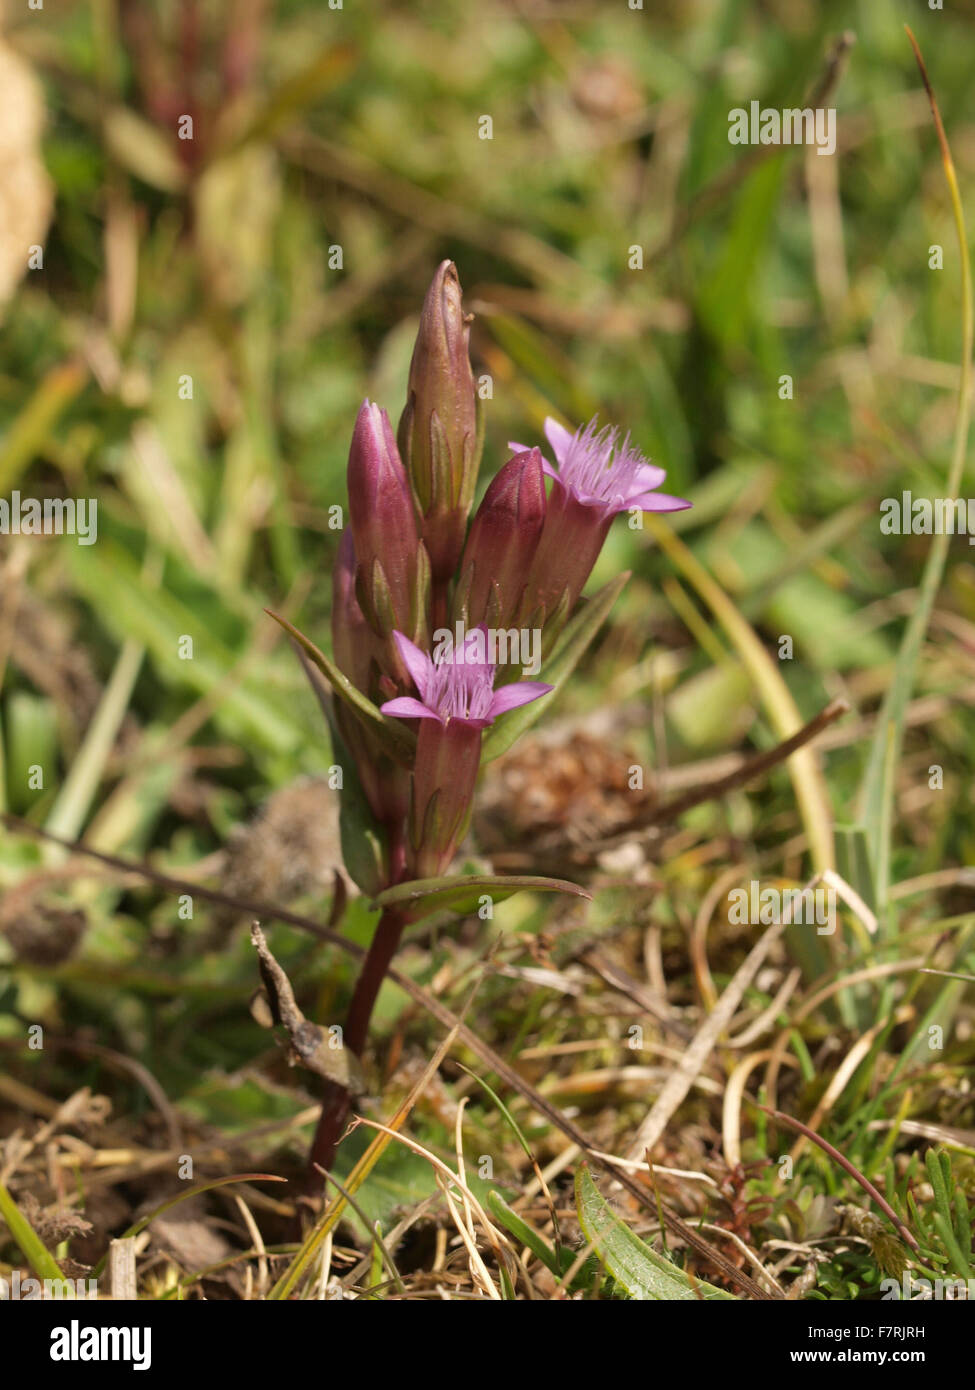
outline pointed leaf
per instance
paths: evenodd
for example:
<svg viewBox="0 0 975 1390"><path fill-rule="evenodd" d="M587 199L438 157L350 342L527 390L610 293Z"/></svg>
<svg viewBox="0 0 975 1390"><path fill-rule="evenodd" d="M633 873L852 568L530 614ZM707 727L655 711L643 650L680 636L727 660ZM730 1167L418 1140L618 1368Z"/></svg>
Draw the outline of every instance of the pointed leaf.
<svg viewBox="0 0 975 1390"><path fill-rule="evenodd" d="M358 718L379 740L390 755L400 762L410 762L415 749L415 735L403 725L385 718L374 704L354 686L332 661L327 658L314 643L284 618L270 610L265 610L302 648L329 682L337 696L343 700Z"/></svg>
<svg viewBox="0 0 975 1390"><path fill-rule="evenodd" d="M4 1185L0 1183L0 1214L14 1240L36 1275L42 1279L63 1281L65 1277L53 1256L47 1249Z"/></svg>
<svg viewBox="0 0 975 1390"><path fill-rule="evenodd" d="M374 817L358 775L356 764L340 731L340 723L328 688L320 672L312 664L302 647L294 643L295 651L317 699L330 733L333 757L342 767L344 772L339 814L339 824L343 863L350 876L363 893L370 895L381 890L384 883L386 860L386 839L384 830ZM338 894L344 891L344 881L340 873L336 872L336 897L333 901L332 914L336 912Z"/></svg>
<svg viewBox="0 0 975 1390"><path fill-rule="evenodd" d="M493 1189L487 1193L486 1205L491 1213L519 1243L527 1246L538 1259L559 1279L565 1275L575 1259L576 1252L563 1247L559 1255L540 1233L527 1223L521 1215L512 1209L497 1190ZM570 1285L573 1289L585 1288L587 1280L584 1268L576 1274Z"/></svg>
<svg viewBox="0 0 975 1390"><path fill-rule="evenodd" d="M469 875L416 880L391 887L376 897L375 904L381 908L396 907L403 910L407 922L415 922L437 911L449 910L462 915L476 911L481 896L488 894L494 902L502 901L521 891L558 892L588 899L592 896L579 886L566 881L546 877L524 876Z"/></svg>
<svg viewBox="0 0 975 1390"><path fill-rule="evenodd" d="M699 1280L694 1280L670 1261L653 1250L629 1229L598 1191L588 1169L581 1166L576 1177L576 1206L583 1234L617 1284L633 1298L640 1300L737 1300L731 1293Z"/></svg>

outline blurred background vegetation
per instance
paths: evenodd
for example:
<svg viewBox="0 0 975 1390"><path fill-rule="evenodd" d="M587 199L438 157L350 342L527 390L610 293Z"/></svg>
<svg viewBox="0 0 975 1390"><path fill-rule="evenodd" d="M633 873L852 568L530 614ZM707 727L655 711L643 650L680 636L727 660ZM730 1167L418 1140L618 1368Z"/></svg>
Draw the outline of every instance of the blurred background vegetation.
<svg viewBox="0 0 975 1390"><path fill-rule="evenodd" d="M334 504L345 505L344 469L354 413L365 394L399 417L421 296L439 260L454 259L472 312L474 375L491 377L482 487L505 458L508 439L535 441L549 412L576 426L598 410L668 470L667 489L695 502L666 524L705 565L777 660L784 635L794 655L776 664L804 719L842 695L854 711L824 742L823 763L833 817L853 820L872 714L886 686L930 538L880 535L878 505L888 495L942 496L952 438L960 344L959 257L929 109L902 25L915 26L949 134L970 225L975 225L975 131L970 108L972 5L935 10L904 0L651 0L638 12L621 0L415 0L333 9L321 0L49 1L42 11L7 5L0 68L21 98L2 111L0 495L97 497L98 544L0 537L0 801L40 827L199 880L322 908L337 858L332 811L315 781L332 763L326 729L293 655L263 610L272 606L327 646ZM248 937L199 904L188 918L174 899L10 833L0 847L6 942L0 941L0 1039L17 1055L26 1018L141 1058L185 1116L231 1132L308 1104L245 1010L255 979ZM594 579L635 572L602 644L553 714L659 773L774 744L777 730L733 643L698 596L686 565L619 521ZM971 906L975 730L969 713L975 657L975 567L964 539L956 539L927 641L896 787L894 882L942 875L900 907L902 931L937 933ZM780 768L761 787L693 812L666 856L653 853L597 895L596 918L610 931L639 922L663 932L662 960L684 1005L695 1002L695 969L682 942L707 890L728 867L801 881L810 862L788 774ZM838 114L838 153L729 145L729 109L798 106L825 81ZM26 1083L60 1099L84 1080L138 1119L150 1104L137 1083L106 1074L104 1061L66 1052L16 1062ZM301 983L310 1017L340 1018L350 966L282 926L274 944ZM518 1048L549 1036L553 1002L508 979L484 993L485 1026ZM915 1101L930 1119L973 1124L958 1078L949 1104L924 1080ZM499 909L494 927L537 936L552 907L518 899ZM476 932L458 957L437 942L408 954L408 968L424 981L479 947ZM647 1107L620 1097L596 1122L610 1148ZM953 1067L970 1064L970 1020L956 985ZM752 941L718 938L715 980L724 983ZM566 807L592 790L585 758L560 791ZM869 1020L888 1018L900 997L884 986L869 1002ZM365 941L374 919L353 901L345 929ZM423 1048L424 1019L410 1016L396 1046ZM379 1032L403 1016L402 997L389 993ZM43 243L43 267L23 271L32 243ZM932 981L917 1006L942 999Z"/></svg>

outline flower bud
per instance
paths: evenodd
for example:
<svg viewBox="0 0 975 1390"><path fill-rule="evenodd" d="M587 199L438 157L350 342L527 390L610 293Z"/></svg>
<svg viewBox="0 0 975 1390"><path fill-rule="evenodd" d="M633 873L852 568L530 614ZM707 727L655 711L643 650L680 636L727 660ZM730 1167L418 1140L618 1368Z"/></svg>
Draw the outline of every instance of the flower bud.
<svg viewBox="0 0 975 1390"><path fill-rule="evenodd" d="M569 491L556 484L548 500L545 521L523 592L518 620L546 627L555 619L560 627L568 616L598 559L612 523L612 516L601 516L582 503Z"/></svg>
<svg viewBox="0 0 975 1390"><path fill-rule="evenodd" d="M384 639L379 660L387 677L387 686L405 683L407 678L391 638L394 628L410 634L414 640L423 641L427 632L430 582L429 558L419 536L412 497L386 412L367 400L360 409L352 440L348 470L350 517L357 561L356 596L366 620L374 633Z"/></svg>
<svg viewBox="0 0 975 1390"><path fill-rule="evenodd" d="M471 526L460 567L460 577L454 602L454 618L473 628L483 622L494 627L507 627L517 612L545 521L546 500L541 451L537 448L516 454L501 469L488 488Z"/></svg>
<svg viewBox="0 0 975 1390"><path fill-rule="evenodd" d="M422 536L428 550L434 583L442 587L453 575L463 546L468 514L473 500L477 469L477 426L475 390L469 358L469 317L464 315L457 269L449 259L439 266L426 296L410 368L407 403L399 423L398 440L422 519Z"/></svg>

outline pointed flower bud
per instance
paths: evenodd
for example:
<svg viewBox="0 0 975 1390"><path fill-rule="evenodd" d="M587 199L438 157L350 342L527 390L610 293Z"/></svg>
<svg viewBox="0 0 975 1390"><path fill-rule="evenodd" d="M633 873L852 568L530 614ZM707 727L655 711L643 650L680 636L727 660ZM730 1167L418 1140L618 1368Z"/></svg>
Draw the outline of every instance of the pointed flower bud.
<svg viewBox="0 0 975 1390"><path fill-rule="evenodd" d="M454 616L472 628L483 622L496 627L506 627L517 611L543 527L546 505L542 454L537 448L516 454L501 469L488 488L471 525L460 568L460 578L454 603Z"/></svg>
<svg viewBox="0 0 975 1390"><path fill-rule="evenodd" d="M482 731L500 714L541 697L554 687L540 682L516 682L494 691L495 668L486 658L486 630L481 626L468 634L462 646L436 661L398 632L394 634L403 662L413 678L420 698L400 697L381 706L386 715L421 720L414 768L409 833L409 867L416 877L439 876L449 864L469 824L480 757Z"/></svg>
<svg viewBox="0 0 975 1390"><path fill-rule="evenodd" d="M635 508L645 511L674 511L689 508L692 503L657 491L666 476L665 470L649 463L631 443L628 433L621 442L619 429L609 426L598 431L595 418L572 434L550 417L545 424L545 432L556 458L557 468L544 460L544 471L555 483L548 501L544 528L535 555L523 605L551 615L560 606L565 614L577 599L596 562L614 518L619 512Z"/></svg>
<svg viewBox="0 0 975 1390"><path fill-rule="evenodd" d="M353 434L348 467L350 517L359 570L365 585L360 584L360 600L365 614L377 632L384 632L385 609L389 608L397 626L407 629L411 572L415 559L419 536L411 494L386 412L366 399L360 409Z"/></svg>
<svg viewBox="0 0 975 1390"><path fill-rule="evenodd" d="M426 296L410 369L407 402L399 424L399 443L422 519L422 535L430 557L434 583L442 586L453 576L463 546L468 514L473 500L477 468L477 428L475 391L469 356L470 316L464 315L456 267L448 259L439 266Z"/></svg>
<svg viewBox="0 0 975 1390"><path fill-rule="evenodd" d="M408 678L390 636L395 628L411 634L416 641L426 639L430 584L429 559L420 540L412 497L386 412L367 400L359 411L349 457L348 482L351 525L357 559L356 596L372 632L385 639L380 660L389 682L405 684Z"/></svg>

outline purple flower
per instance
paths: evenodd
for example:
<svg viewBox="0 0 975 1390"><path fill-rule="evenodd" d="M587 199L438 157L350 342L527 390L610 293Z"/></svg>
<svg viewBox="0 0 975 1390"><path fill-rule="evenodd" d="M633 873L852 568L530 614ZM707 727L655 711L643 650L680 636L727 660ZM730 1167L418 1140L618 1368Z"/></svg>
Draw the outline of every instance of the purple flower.
<svg viewBox="0 0 975 1390"><path fill-rule="evenodd" d="M666 478L666 471L650 463L630 442L629 432L620 442L620 429L609 425L597 430L597 416L573 434L549 416L545 422L545 433L555 455L558 469L543 459L543 470L583 505L591 508L603 519L632 508L648 511L675 511L689 508L692 504L688 501L655 491ZM510 448L520 450L525 446L510 444Z"/></svg>
<svg viewBox="0 0 975 1390"><path fill-rule="evenodd" d="M436 662L397 630L393 635L402 660L413 679L421 698L403 697L391 700L381 706L382 713L404 718L434 719L444 726L451 722L459 722L479 731L491 724L498 715L539 698L555 687L541 682L514 682L494 691L495 666L486 658L487 628L480 626L467 634L461 647L453 651L452 655Z"/></svg>
<svg viewBox="0 0 975 1390"><path fill-rule="evenodd" d="M666 471L649 463L631 443L629 433L621 441L618 429L608 426L598 431L595 418L573 434L549 417L545 424L545 432L556 458L557 468L543 460L543 470L555 483L548 500L545 521L517 619L546 626L543 654L566 619L594 567L615 516L625 510L672 511L688 508L692 503L657 491Z"/></svg>
<svg viewBox="0 0 975 1390"><path fill-rule="evenodd" d="M437 877L447 868L469 824L480 757L482 732L499 714L531 701L554 688L541 682L516 682L494 691L495 666L485 656L486 629L482 626L468 633L461 646L436 662L398 631L393 634L403 662L416 684L420 698L399 697L381 705L382 712L396 717L421 719L414 766L407 857L408 867L416 878Z"/></svg>

